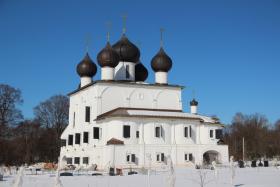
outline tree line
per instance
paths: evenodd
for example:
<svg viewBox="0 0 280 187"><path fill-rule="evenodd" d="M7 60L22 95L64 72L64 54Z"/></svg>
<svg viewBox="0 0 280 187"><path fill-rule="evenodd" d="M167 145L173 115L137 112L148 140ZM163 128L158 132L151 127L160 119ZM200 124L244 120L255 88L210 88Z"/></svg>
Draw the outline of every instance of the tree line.
<svg viewBox="0 0 280 187"><path fill-rule="evenodd" d="M60 137L64 129L68 125L69 102L69 97L62 95L55 95L37 105L34 109L34 118L25 120L19 107L23 102L21 91L6 84L0 84L0 164L11 165L20 165L24 163L30 164L37 162L56 162L59 155L60 145ZM260 114L246 115L238 112L233 118L231 124L226 125L223 134L223 140L225 144L229 145L229 155L233 155L237 161L243 159L242 148L242 139L245 138L245 158L248 160L264 158L280 157L280 119L274 124L270 124L268 120L265 116Z"/></svg>
<svg viewBox="0 0 280 187"><path fill-rule="evenodd" d="M241 113L237 113L233 118L232 123L226 126L224 130L224 135L223 139L229 147L229 154L234 156L236 160L243 160L243 144L242 139L244 139L245 160L255 160L263 158L268 159L275 158L280 159L280 119L274 124L269 123L268 119L263 115L259 114L245 115Z"/></svg>
<svg viewBox="0 0 280 187"><path fill-rule="evenodd" d="M24 163L30 164L37 162L56 162L59 155L60 143L60 136L68 123L69 100L67 96L59 95L55 95L37 105L34 109L34 119L24 119L22 113L19 109L19 107L23 102L21 91L5 84L0 84L0 164L11 165L20 165Z"/></svg>

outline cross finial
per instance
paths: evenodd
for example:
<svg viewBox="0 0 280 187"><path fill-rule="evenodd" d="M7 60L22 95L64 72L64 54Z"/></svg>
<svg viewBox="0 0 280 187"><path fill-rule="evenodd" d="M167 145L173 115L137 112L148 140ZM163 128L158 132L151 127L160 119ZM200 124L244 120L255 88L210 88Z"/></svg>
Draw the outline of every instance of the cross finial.
<svg viewBox="0 0 280 187"><path fill-rule="evenodd" d="M195 90L193 88L192 92L193 100L195 97Z"/></svg>
<svg viewBox="0 0 280 187"><path fill-rule="evenodd" d="M106 37L108 43L110 40L110 32L112 24L109 20L107 23L106 21L107 31L107 36Z"/></svg>
<svg viewBox="0 0 280 187"><path fill-rule="evenodd" d="M89 51L89 48L91 39L90 34L86 34L85 41L85 45L86 53L90 52Z"/></svg>
<svg viewBox="0 0 280 187"><path fill-rule="evenodd" d="M126 25L127 15L125 14L122 15L123 22L123 26L122 33L125 34L126 32Z"/></svg>
<svg viewBox="0 0 280 187"><path fill-rule="evenodd" d="M160 47L163 47L163 36L164 28L160 28Z"/></svg>

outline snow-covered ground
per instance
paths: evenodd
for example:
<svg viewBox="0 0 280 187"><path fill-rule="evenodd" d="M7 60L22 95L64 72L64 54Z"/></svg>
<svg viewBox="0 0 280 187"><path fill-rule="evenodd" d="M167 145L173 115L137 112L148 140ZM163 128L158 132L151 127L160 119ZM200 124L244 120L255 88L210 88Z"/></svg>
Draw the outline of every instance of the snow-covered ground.
<svg viewBox="0 0 280 187"><path fill-rule="evenodd" d="M228 168L222 168L217 170L218 172L215 178L214 170L200 170L185 168L176 168L175 173L176 177L175 186L194 187L199 187L201 182L199 182L201 178L205 177L205 186L210 187L225 187L229 186L256 187L280 187L280 170L275 167L271 167L267 168L236 168L233 184L235 185L231 185L231 170ZM125 187L148 187L148 175L136 174L138 175L120 176L102 176L78 175L71 177L59 177L64 187ZM23 178L23 187L54 187L56 181L55 172L35 175L31 175L30 173L25 171ZM162 187L167 186L168 172L157 172L151 174L150 181L150 187ZM0 187L7 187L12 186L13 181L16 177L16 175L4 176L4 181L0 181Z"/></svg>

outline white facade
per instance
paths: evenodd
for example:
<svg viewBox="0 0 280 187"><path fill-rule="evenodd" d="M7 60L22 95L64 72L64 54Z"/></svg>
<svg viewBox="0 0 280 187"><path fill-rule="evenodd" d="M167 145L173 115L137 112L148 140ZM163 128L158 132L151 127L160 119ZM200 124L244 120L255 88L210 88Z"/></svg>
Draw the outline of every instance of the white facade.
<svg viewBox="0 0 280 187"><path fill-rule="evenodd" d="M182 104L181 95L182 87L178 86L116 81L111 82L101 81L96 81L90 85L80 89L70 94L69 124L63 133L61 139L66 141L66 145L61 147L60 158L67 157L69 164L81 165L85 166L89 165L96 164L99 169L106 169L109 167L124 168L135 167L159 167L166 164L166 157L170 155L174 163L178 166L190 166L196 164L202 164L203 160L207 159L206 153L214 154L216 161L223 163L228 163L228 145L217 145L216 133L220 133L219 129L224 128L217 119L190 113L184 113L182 110ZM71 134L73 136L71 146ZM151 163L149 160L149 155L151 158Z"/></svg>

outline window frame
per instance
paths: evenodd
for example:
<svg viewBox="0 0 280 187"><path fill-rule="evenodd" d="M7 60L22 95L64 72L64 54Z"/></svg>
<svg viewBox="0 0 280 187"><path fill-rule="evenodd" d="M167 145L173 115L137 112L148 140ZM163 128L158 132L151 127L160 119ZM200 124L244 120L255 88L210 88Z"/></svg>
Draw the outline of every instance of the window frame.
<svg viewBox="0 0 280 187"><path fill-rule="evenodd" d="M83 143L89 143L89 132L85 131L84 133L83 131ZM87 134L87 136L84 135ZM87 137L86 139L84 138ZM86 141L85 142L85 140L86 140Z"/></svg>
<svg viewBox="0 0 280 187"><path fill-rule="evenodd" d="M214 137L214 130L212 129L209 130L209 135L210 139L213 139Z"/></svg>
<svg viewBox="0 0 280 187"><path fill-rule="evenodd" d="M82 163L88 165L89 163L89 157L83 157L82 159ZM87 163L85 163L85 160L87 160Z"/></svg>
<svg viewBox="0 0 280 187"><path fill-rule="evenodd" d="M66 163L70 165L74 164L73 163L73 158L71 157L67 157L66 159ZM70 162L69 163L69 161L70 161Z"/></svg>
<svg viewBox="0 0 280 187"><path fill-rule="evenodd" d="M100 139L100 127L93 127L93 139L101 140ZM96 133L97 133L97 134L96 135ZM97 136L99 137L96 137Z"/></svg>
<svg viewBox="0 0 280 187"><path fill-rule="evenodd" d="M131 126L129 125L123 125L123 137L126 138L130 138L131 136ZM129 134L126 134L127 133Z"/></svg>
<svg viewBox="0 0 280 187"><path fill-rule="evenodd" d="M189 126L185 126L184 129L184 136L185 138L189 138Z"/></svg>
<svg viewBox="0 0 280 187"><path fill-rule="evenodd" d="M74 157L74 164L80 164L80 157ZM78 161L78 163L75 162ZM77 160L76 161L76 159L77 159Z"/></svg>
<svg viewBox="0 0 280 187"><path fill-rule="evenodd" d="M75 145L80 145L81 143L81 133L75 133ZM77 138L78 137L80 138Z"/></svg>
<svg viewBox="0 0 280 187"><path fill-rule="evenodd" d="M89 106L85 106L85 122L88 122L89 123L91 119L91 107Z"/></svg>
<svg viewBox="0 0 280 187"><path fill-rule="evenodd" d="M68 140L67 144L70 146L73 146L74 142L74 135L73 134L69 134L68 136ZM71 136L71 140L70 142L70 138Z"/></svg>

